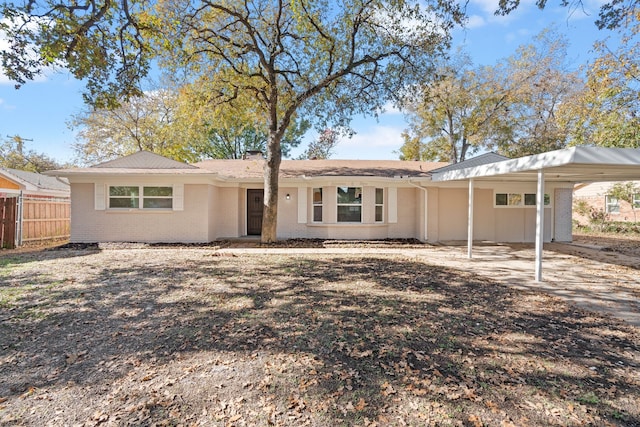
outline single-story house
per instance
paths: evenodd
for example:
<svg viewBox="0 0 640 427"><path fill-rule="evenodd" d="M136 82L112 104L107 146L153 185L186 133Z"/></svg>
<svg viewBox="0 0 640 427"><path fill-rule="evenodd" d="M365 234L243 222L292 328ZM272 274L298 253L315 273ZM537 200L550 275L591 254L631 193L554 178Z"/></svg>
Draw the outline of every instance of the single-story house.
<svg viewBox="0 0 640 427"><path fill-rule="evenodd" d="M68 198L70 195L70 187L68 181L53 176L49 176L37 173L8 168L0 168L0 197L8 197L21 194L26 197L43 198Z"/></svg>
<svg viewBox="0 0 640 427"><path fill-rule="evenodd" d="M640 180L640 150L594 147L574 147L510 160L492 153L451 165L427 162L347 160L283 160L280 168L277 238L361 239L412 238L431 243L466 240L470 258L474 240L501 242L536 242L536 280L541 280L542 244L551 241L568 242L572 240L572 210L573 188L576 183ZM264 159L260 156L239 160L207 160L190 166L149 152L139 152L91 167L51 171L51 176L66 177L71 184L71 242L135 241L140 242L204 242L261 234Z"/></svg>
<svg viewBox="0 0 640 427"><path fill-rule="evenodd" d="M537 170L541 155L512 160L490 153L456 164L409 161L326 160L284 160L281 164L277 232L278 238L368 239L413 238L428 242L464 241L468 239L469 197L469 180L476 172L473 189L473 240L499 242L534 242L536 237L537 181L524 171ZM72 211L71 242L135 241L140 242L203 242L257 235L261 232L264 160L260 157L237 160L208 160L193 164L185 164L145 151L90 167L53 171L53 175L67 178L71 185ZM544 241L572 241L572 193L575 182L586 178L585 174L552 176L544 186ZM545 154L547 159L560 158L576 152L574 148ZM592 152L595 148L579 147L579 153Z"/></svg>
<svg viewBox="0 0 640 427"><path fill-rule="evenodd" d="M631 181L639 192L634 194L631 203L617 198L610 194L610 190L617 182L603 182L585 183L577 184L574 190L574 200L586 202L589 207L597 211L601 211L609 215L609 218L614 221L635 221L640 220L640 181ZM585 218L574 211L574 219L578 220L581 224L588 224L590 218Z"/></svg>

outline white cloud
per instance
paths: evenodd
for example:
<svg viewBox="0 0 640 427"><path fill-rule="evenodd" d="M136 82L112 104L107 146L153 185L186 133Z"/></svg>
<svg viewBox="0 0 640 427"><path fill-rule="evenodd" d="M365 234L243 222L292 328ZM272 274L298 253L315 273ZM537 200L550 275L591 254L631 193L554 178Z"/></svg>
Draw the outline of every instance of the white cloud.
<svg viewBox="0 0 640 427"><path fill-rule="evenodd" d="M499 0L470 0L467 9L469 15L469 19L466 28L470 29L482 27L491 24L507 25L518 18L518 16L525 14L530 7L535 4L535 0L521 0L518 8L505 16L494 14L499 7Z"/></svg>
<svg viewBox="0 0 640 427"><path fill-rule="evenodd" d="M478 15L472 15L470 16L469 16L468 20L465 26L467 29L471 29L478 28L485 26L487 22L482 16Z"/></svg>
<svg viewBox="0 0 640 427"><path fill-rule="evenodd" d="M5 34L4 31L0 31L0 51L4 51L8 49L9 48L9 44ZM5 74L4 74L2 69L0 69L0 85L2 85L11 83L10 81Z"/></svg>
<svg viewBox="0 0 640 427"><path fill-rule="evenodd" d="M399 115L403 114L401 110L394 105L393 103L388 101L388 102L383 105L381 109L380 114L389 115Z"/></svg>
<svg viewBox="0 0 640 427"><path fill-rule="evenodd" d="M50 66L42 69L40 73L33 78L33 82L43 82L48 80L50 76L57 72L55 66ZM10 45L6 34L4 31L0 31L0 51L2 51L10 49ZM4 73L2 69L0 69L0 85L16 84L15 82L9 79ZM29 47L31 48L26 50L27 54L34 58L38 55L37 50L33 47ZM32 28L34 28L37 24L33 21L26 25ZM7 19L3 19L3 23L7 23L9 21Z"/></svg>
<svg viewBox="0 0 640 427"><path fill-rule="evenodd" d="M14 110L15 108L15 106L10 104L7 104L5 100L1 98L0 99L0 110L7 111Z"/></svg>
<svg viewBox="0 0 640 427"><path fill-rule="evenodd" d="M335 153L331 158L338 159L358 159L367 160L390 159L395 159L398 157L393 152L399 149L403 143L401 128L389 126L376 125L374 126L368 126L364 131L357 133L351 138L343 138L336 147Z"/></svg>

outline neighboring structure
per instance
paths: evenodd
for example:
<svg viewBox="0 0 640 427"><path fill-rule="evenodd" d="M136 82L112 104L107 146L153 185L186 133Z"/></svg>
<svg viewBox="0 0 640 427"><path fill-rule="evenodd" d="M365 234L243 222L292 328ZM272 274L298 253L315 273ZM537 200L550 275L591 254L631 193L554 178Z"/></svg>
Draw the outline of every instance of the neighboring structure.
<svg viewBox="0 0 640 427"><path fill-rule="evenodd" d="M2 221L0 225L0 248L12 248L26 242L69 237L70 233L70 186L66 180L31 172L12 169L0 168L0 217Z"/></svg>
<svg viewBox="0 0 640 427"><path fill-rule="evenodd" d="M51 198L69 198L70 194L70 189L69 184L66 180L37 173L7 168L0 168L0 197L23 193L24 197Z"/></svg>
<svg viewBox="0 0 640 427"><path fill-rule="evenodd" d="M617 182L600 182L585 184L577 184L574 190L574 197L575 201L584 200L592 209L606 213L611 221L640 221L640 181L632 181L639 190L633 197L632 203L618 199L609 194L611 188ZM589 219L574 211L574 219L578 221L581 225L585 225L589 223Z"/></svg>
<svg viewBox="0 0 640 427"><path fill-rule="evenodd" d="M147 242L205 242L260 234L263 202L263 160L209 160L193 165L184 164L147 152L139 153L87 168L51 172L70 179L72 199L72 242L130 241ZM281 167L277 238L369 239L412 238L432 242L467 240L467 184L463 182L432 182L432 174L506 160L500 156L489 154L451 166L440 163L396 161L325 160L283 160ZM528 182L489 182L477 186L475 192L475 240L506 242L532 242L535 237L535 215L536 185ZM551 218L558 218L556 223L549 221L544 232L545 240L571 241L571 194L573 183L550 183L545 194L545 212Z"/></svg>

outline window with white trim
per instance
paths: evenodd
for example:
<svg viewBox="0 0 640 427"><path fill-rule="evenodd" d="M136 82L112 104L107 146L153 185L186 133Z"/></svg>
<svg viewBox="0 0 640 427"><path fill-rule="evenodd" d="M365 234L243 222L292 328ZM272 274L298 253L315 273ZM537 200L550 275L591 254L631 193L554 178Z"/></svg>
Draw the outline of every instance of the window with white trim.
<svg viewBox="0 0 640 427"><path fill-rule="evenodd" d="M313 188L313 194L312 198L313 204L313 222L322 222L323 203L322 194L322 188Z"/></svg>
<svg viewBox="0 0 640 427"><path fill-rule="evenodd" d="M173 187L169 186L109 186L109 196L108 205L109 209L134 209L157 210L171 210L173 207Z"/></svg>
<svg viewBox="0 0 640 427"><path fill-rule="evenodd" d="M633 195L632 204L633 209L640 209L640 193L636 193Z"/></svg>
<svg viewBox="0 0 640 427"><path fill-rule="evenodd" d="M337 222L362 222L362 187L337 187Z"/></svg>
<svg viewBox="0 0 640 427"><path fill-rule="evenodd" d="M384 200L384 190L381 188L375 188L375 222L383 222Z"/></svg>
<svg viewBox="0 0 640 427"><path fill-rule="evenodd" d="M495 193L494 206L497 207L536 207L537 196L536 193ZM551 199L549 194L544 194L544 205L549 207Z"/></svg>
<svg viewBox="0 0 640 427"><path fill-rule="evenodd" d="M605 209L606 213L619 213L620 211L620 207L619 203L618 198L614 197L615 196L606 195L605 198Z"/></svg>

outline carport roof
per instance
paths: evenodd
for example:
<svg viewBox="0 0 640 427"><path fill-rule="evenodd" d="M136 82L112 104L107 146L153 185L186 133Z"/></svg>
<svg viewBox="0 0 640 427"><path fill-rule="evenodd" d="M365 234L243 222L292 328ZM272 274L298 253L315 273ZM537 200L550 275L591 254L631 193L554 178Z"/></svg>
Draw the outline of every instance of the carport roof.
<svg viewBox="0 0 640 427"><path fill-rule="evenodd" d="M536 182L539 169L544 171L546 181L570 183L612 181L640 180L640 149L593 147L580 146L529 156L455 170L434 171L432 177L433 182L464 180L472 179L477 180L525 181Z"/></svg>

